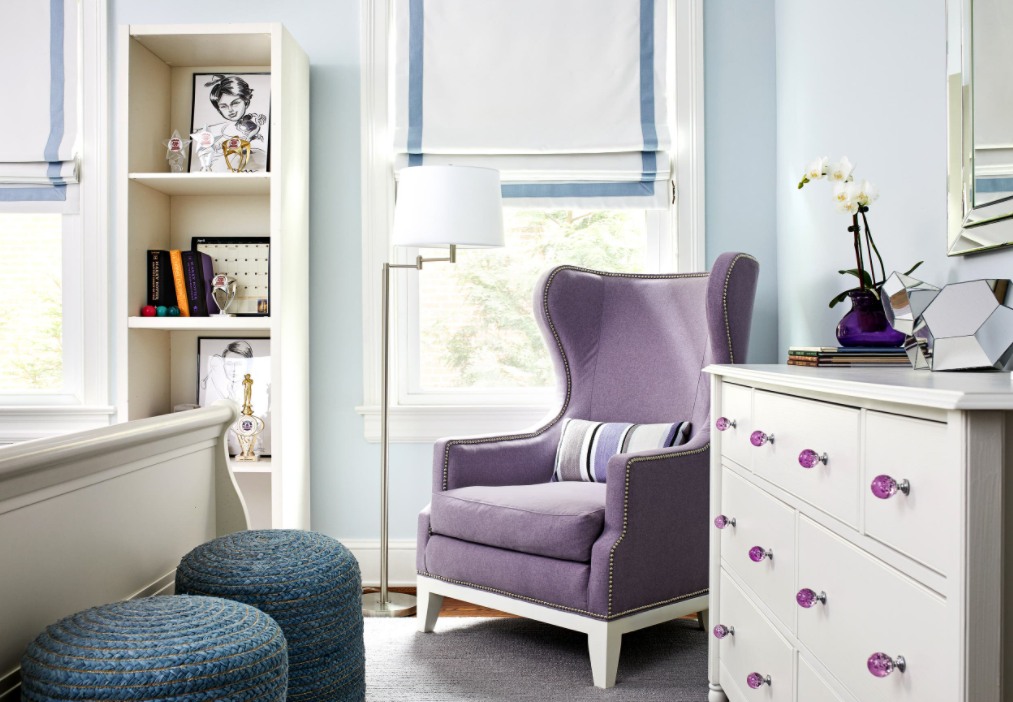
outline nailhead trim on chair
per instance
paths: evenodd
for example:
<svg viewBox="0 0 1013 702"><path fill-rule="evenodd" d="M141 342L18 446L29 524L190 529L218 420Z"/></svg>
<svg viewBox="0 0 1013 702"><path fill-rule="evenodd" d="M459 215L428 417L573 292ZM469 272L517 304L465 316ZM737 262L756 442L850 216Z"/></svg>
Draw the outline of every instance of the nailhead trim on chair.
<svg viewBox="0 0 1013 702"><path fill-rule="evenodd" d="M735 265L740 258L746 258L755 262L756 260L753 256L746 254L738 254L732 261L727 271L723 287L723 294L722 296L724 319L726 330L730 362L735 364L733 346L731 337L728 311L727 298L730 277Z"/></svg>
<svg viewBox="0 0 1013 702"><path fill-rule="evenodd" d="M708 589L705 589L630 609L615 614L605 615L587 610L569 607L546 601L521 595L503 590L473 583L449 578L419 570L417 570L417 574L437 580L490 592L533 603L546 606L554 609L586 615L592 618L608 621L641 611L666 605L708 593Z"/></svg>

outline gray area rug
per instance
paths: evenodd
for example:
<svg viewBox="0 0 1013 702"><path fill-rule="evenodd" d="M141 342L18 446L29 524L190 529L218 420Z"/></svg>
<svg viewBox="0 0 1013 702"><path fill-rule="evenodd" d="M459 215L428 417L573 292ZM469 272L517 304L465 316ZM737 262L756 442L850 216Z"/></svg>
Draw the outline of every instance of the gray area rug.
<svg viewBox="0 0 1013 702"><path fill-rule="evenodd" d="M394 702L519 701L560 702L594 700L653 702L704 702L707 698L707 635L691 620L677 620L627 634L623 638L616 686L606 691L593 687L585 635L525 619L491 618L440 618L432 635L416 632L416 619L365 619L367 702Z"/></svg>

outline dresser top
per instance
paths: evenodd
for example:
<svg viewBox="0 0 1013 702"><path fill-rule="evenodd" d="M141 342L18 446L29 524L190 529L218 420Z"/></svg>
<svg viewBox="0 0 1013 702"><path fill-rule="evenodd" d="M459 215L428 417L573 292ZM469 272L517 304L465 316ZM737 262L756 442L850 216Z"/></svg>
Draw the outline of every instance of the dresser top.
<svg viewBox="0 0 1013 702"><path fill-rule="evenodd" d="M1007 372L936 372L906 368L823 368L770 364L744 364L740 365L710 365L704 371L728 380L747 384L760 383L780 386L786 388L861 397L876 400L943 409L978 410L1013 410L1013 376Z"/></svg>

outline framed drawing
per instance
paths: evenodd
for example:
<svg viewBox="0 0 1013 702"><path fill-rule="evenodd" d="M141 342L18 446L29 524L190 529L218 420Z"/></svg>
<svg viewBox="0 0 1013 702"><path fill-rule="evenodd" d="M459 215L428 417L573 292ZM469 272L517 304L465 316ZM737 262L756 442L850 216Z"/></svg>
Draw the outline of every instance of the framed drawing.
<svg viewBox="0 0 1013 702"><path fill-rule="evenodd" d="M231 172L267 172L269 168L270 108L270 73L249 73L233 74L211 73L193 73L193 102L191 135L205 130L211 133L203 145L196 136L191 143L190 171ZM240 149L244 155L227 157L225 151L236 152L230 145L248 143Z"/></svg>
<svg viewBox="0 0 1013 702"><path fill-rule="evenodd" d="M228 311L238 316L269 316L270 286L270 237L192 237L191 242L191 249L211 255L215 274L225 274L237 281L237 294Z"/></svg>
<svg viewBox="0 0 1013 702"><path fill-rule="evenodd" d="M264 421L265 427L253 449L262 456L271 455L271 368L270 338L198 337L198 404L203 407L219 399L230 399L242 405L244 397L243 379L249 373L253 382L251 401L252 412ZM228 444L230 455L237 455L240 449L238 439L229 431Z"/></svg>

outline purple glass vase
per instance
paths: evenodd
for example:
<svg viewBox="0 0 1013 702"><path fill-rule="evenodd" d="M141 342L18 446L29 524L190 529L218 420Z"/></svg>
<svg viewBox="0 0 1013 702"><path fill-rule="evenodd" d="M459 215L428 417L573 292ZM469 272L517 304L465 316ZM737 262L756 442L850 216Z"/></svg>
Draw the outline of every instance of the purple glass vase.
<svg viewBox="0 0 1013 702"><path fill-rule="evenodd" d="M847 292L852 304L851 310L839 321L836 333L840 345L844 347L899 347L904 343L905 335L892 328L888 322L880 300L869 290L861 289L854 289Z"/></svg>

